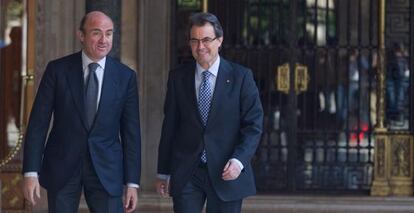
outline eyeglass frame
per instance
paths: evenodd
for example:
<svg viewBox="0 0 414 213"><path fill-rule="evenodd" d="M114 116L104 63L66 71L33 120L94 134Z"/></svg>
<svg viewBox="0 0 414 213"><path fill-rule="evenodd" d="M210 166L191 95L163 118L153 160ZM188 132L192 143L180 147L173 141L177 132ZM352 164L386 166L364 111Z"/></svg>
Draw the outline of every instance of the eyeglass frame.
<svg viewBox="0 0 414 213"><path fill-rule="evenodd" d="M201 39L191 38L189 40L189 44L192 45L199 45L200 43L200 42L204 45L209 45L215 40L219 38L220 37L209 38L211 37L205 37Z"/></svg>

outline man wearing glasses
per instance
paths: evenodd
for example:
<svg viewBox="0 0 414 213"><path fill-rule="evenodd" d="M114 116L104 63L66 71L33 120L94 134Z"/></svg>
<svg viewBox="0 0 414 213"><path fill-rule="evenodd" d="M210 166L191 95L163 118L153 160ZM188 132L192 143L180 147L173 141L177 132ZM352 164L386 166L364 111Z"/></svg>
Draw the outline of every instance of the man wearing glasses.
<svg viewBox="0 0 414 213"><path fill-rule="evenodd" d="M263 112L257 88L250 70L220 57L218 53L223 41L223 30L216 16L209 13L196 13L190 17L190 37L189 42L195 62L183 65L170 71L167 92L164 109L164 120L159 148L158 163L158 178L156 185L158 193L162 196L172 195L175 212L201 212L207 199L207 213L224 213L240 212L243 198L256 193L253 174L250 161L255 152L262 132Z"/></svg>

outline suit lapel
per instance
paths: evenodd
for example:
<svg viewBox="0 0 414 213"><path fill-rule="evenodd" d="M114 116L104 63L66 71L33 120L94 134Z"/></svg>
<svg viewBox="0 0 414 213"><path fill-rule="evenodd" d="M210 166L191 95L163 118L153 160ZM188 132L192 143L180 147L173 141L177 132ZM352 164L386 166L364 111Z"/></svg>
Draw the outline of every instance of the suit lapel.
<svg viewBox="0 0 414 213"><path fill-rule="evenodd" d="M74 100L75 105L78 111L84 126L87 130L87 125L85 116L84 103L84 79L83 74L82 59L81 52L78 52L80 53L74 55L72 59L72 61L69 65L68 73L67 71L66 74L67 79L70 89L71 93Z"/></svg>
<svg viewBox="0 0 414 213"><path fill-rule="evenodd" d="M196 69L195 62L190 65L190 66L186 68L186 73L183 78L184 91L188 94L186 96L190 98L190 108L194 115L195 114L200 126L203 126L202 123L201 117L198 109L198 105L196 93L195 82L195 75Z"/></svg>
<svg viewBox="0 0 414 213"><path fill-rule="evenodd" d="M97 112L95 118L95 120L94 125L98 119L99 121L99 119L108 107L111 107L114 102L114 100L117 96L117 85L116 80L118 77L116 74L117 69L113 61L110 57L107 57L106 60L105 68L103 78L101 93L100 99Z"/></svg>
<svg viewBox="0 0 414 213"><path fill-rule="evenodd" d="M216 117L217 112L220 107L221 104L226 101L226 94L228 94L230 90L233 80L231 73L231 69L232 69L228 62L226 61L222 58L220 58L220 62L219 69L217 77L212 101L209 114L207 125L207 127L213 123Z"/></svg>

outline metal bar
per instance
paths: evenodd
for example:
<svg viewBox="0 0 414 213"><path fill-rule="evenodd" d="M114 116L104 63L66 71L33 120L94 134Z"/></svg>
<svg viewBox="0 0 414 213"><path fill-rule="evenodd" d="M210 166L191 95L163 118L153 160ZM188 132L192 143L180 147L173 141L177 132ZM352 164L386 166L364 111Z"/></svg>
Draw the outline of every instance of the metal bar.
<svg viewBox="0 0 414 213"><path fill-rule="evenodd" d="M270 11L271 16L269 17L270 21L270 29L271 29L269 33L270 41L270 46L271 46L275 45L275 41L273 40L275 29L275 15L276 5L274 1L273 1L269 4L271 4L270 7L271 8Z"/></svg>
<svg viewBox="0 0 414 213"><path fill-rule="evenodd" d="M329 9L330 3L329 5L329 0L326 0L326 6L325 23L325 43L326 47L328 45L329 31L330 30L329 21L330 7Z"/></svg>
<svg viewBox="0 0 414 213"><path fill-rule="evenodd" d="M288 177L294 177L296 168L297 154L297 138L298 140L297 133L297 97L295 93L294 89L291 89L289 96L288 105L291 110L290 118L290 122L291 127L288 131L288 139L289 155L290 161L288 164L289 168L288 169ZM297 0L289 1L290 5L289 12L290 18L288 22L289 24L289 31L288 29L290 41L288 41L288 47L290 48L289 55L289 61L291 69L293 71L294 64L297 60L298 56L296 50L297 39L298 39L296 32L297 32L297 20L298 16L297 11ZM296 188L296 182L293 178L288 185L289 189L295 192ZM294 85L293 72L291 72L291 85Z"/></svg>
<svg viewBox="0 0 414 213"><path fill-rule="evenodd" d="M349 64L349 58L350 54L349 54L351 47L350 48L351 40L351 29L350 25L351 25L350 19L351 15L351 2L347 0L347 17L346 21L347 25L347 42L345 46L346 46L347 50L346 65L346 73L345 77L347 82L348 80L348 84L347 86L349 87L349 68L348 62ZM344 101L346 104L346 111L347 109L346 116L345 126L346 138L346 143L345 148L346 154L346 158L345 162L349 161L349 131L349 120L348 118L350 114L349 105L350 107L349 100L349 90L350 89L345 86L344 87L344 96L346 101Z"/></svg>
<svg viewBox="0 0 414 213"><path fill-rule="evenodd" d="M285 40L286 38L286 34L285 34L288 28L288 20L286 20L285 12L286 10L290 10L289 9L288 7L285 11L285 4L283 1L284 0L279 0L279 42L283 44L283 40L284 41L287 48L289 44L288 44L289 42Z"/></svg>
<svg viewBox="0 0 414 213"><path fill-rule="evenodd" d="M231 23L233 19L231 18L230 9L231 8L230 6L232 2L230 1L225 1L223 7L224 5L224 8L222 7L223 14L220 15L226 18L220 22L226 25L224 26L224 31L225 33L229 33L232 31L231 26L235 23ZM228 46L234 46L235 42L236 41L232 38L228 40L230 41L224 42L230 45ZM232 6L232 9L237 11L237 8L235 4L233 8ZM217 6L216 11L218 8ZM231 36L227 37L230 38L230 37ZM224 23L223 22L224 21Z"/></svg>
<svg viewBox="0 0 414 213"><path fill-rule="evenodd" d="M202 0L202 11L204 12L208 12L208 0Z"/></svg>
<svg viewBox="0 0 414 213"><path fill-rule="evenodd" d="M335 0L334 5L334 13L336 16L335 21L336 21L335 25L336 23L335 31L336 29L335 36L338 38L337 41L335 49L335 54L336 52L335 59L334 66L333 64L334 70L338 70L338 66L340 63L340 53L339 55L340 48L337 47L340 45L339 34L338 36L339 26L339 10L339 0ZM335 140L335 147L334 145L335 155L334 162L337 163L338 163L339 147L339 142L340 138L339 136L337 140ZM339 87L340 82L342 82L343 81L342 76L344 76L340 74L338 75L337 75L336 79L338 83L337 88ZM339 106L341 107L337 107L337 113L342 113L338 110L341 110L343 106ZM339 125L342 126L342 123Z"/></svg>
<svg viewBox="0 0 414 213"><path fill-rule="evenodd" d="M260 1L262 0L259 0L258 4L257 2L257 12L258 24L258 28L256 36L258 39L258 44L257 42L258 47L259 47L263 46L262 39L260 35L263 35L264 33L262 27L263 17L265 16L264 12L265 13L263 2Z"/></svg>
<svg viewBox="0 0 414 213"><path fill-rule="evenodd" d="M364 107L361 102L363 91L362 83L364 70L362 68L361 70L361 65L359 60L362 60L363 55L362 54L361 46L362 40L362 0L358 0L358 28L357 32L358 39L357 37L358 43L358 56L356 59L359 74L358 85L358 97L357 101L358 105L357 112L357 125L355 133L356 135L356 141L357 143L355 147L357 151L357 157L356 161L359 162L360 156L360 152L359 145L361 141L359 136L361 132L361 112L366 113L361 110Z"/></svg>
<svg viewBox="0 0 414 213"><path fill-rule="evenodd" d="M325 47L323 51L325 60L324 69L324 75L326 76L325 81L324 87L325 91L322 91L324 96L325 96L325 111L329 111L328 107L331 105L326 103L330 102L330 93L332 92L330 87L329 89L329 87L332 82L328 82L331 81L331 80L329 72L331 72L328 43L329 31L329 14L330 10L329 5L329 0L326 0L325 5ZM328 141L328 134L324 134L323 145L323 154L324 152L323 158L324 156L322 163L326 163L328 147L327 145ZM324 116L325 118L325 123L323 124L329 123L329 119L328 116Z"/></svg>
<svg viewBox="0 0 414 213"><path fill-rule="evenodd" d="M250 19L251 17L251 3L249 2L247 2L246 13L247 13L246 18L247 31L246 34L246 43L247 45L245 46L252 46L249 40L251 32L252 32L252 28ZM245 0L247 1L249 0Z"/></svg>
<svg viewBox="0 0 414 213"><path fill-rule="evenodd" d="M369 0L370 7L369 8L369 32L368 39L369 37L369 42L368 46L372 48L374 47L372 46L377 46L374 44L373 33L374 23L372 22L376 19L372 18L374 17L373 10L374 10L373 7L374 7L373 0Z"/></svg>
<svg viewBox="0 0 414 213"><path fill-rule="evenodd" d="M317 39L318 31L317 33L318 29L317 31L318 28L317 27L319 23L318 22L318 0L315 0L314 11L314 17L313 21L314 27L314 38L313 36L314 43L314 47L317 46L318 46Z"/></svg>
<svg viewBox="0 0 414 213"><path fill-rule="evenodd" d="M377 99L377 107L378 105L377 114L377 124L375 130L376 132L381 131L387 130L384 124L385 102L385 66L384 62L385 58L385 0L379 0L379 6L378 13L379 11L378 36L378 45L379 49L378 62L378 69L377 94L379 95Z"/></svg>
<svg viewBox="0 0 414 213"><path fill-rule="evenodd" d="M319 23L318 22L318 0L315 0L313 8L313 18L312 20L314 33L313 31L313 46L311 47L313 52L313 56L317 54L316 50L317 51L318 42L317 38L318 34L318 29L317 27ZM312 90L316 92L313 93L313 100L319 100L318 94L317 91L317 84L313 84L313 86ZM317 123L317 120L315 119L314 118L312 124L311 128L315 127ZM313 113L313 117L315 118L319 115L317 115L317 110L315 110L311 113ZM315 59L316 61L315 56L312 61L313 68L316 64ZM316 72L313 72L313 79L316 79Z"/></svg>
<svg viewBox="0 0 414 213"><path fill-rule="evenodd" d="M303 32L303 37L304 47L306 47L307 39L308 39L307 37L307 33L306 26L308 18L307 11L307 4L306 0L305 0L303 4L303 30L302 28ZM305 52L304 50L303 52Z"/></svg>
<svg viewBox="0 0 414 213"><path fill-rule="evenodd" d="M235 29L236 33L235 41L234 42L236 45L236 47L241 47L243 42L242 41L242 27L245 20L244 17L245 17L244 15L245 1L243 0L241 2L240 0L240 5L236 11L236 17L240 17L237 22Z"/></svg>
<svg viewBox="0 0 414 213"><path fill-rule="evenodd" d="M372 153L371 154L371 149L373 149L372 145L373 141L372 141L370 136L373 128L371 120L371 100L372 102L371 92L375 78L371 77L369 79L368 92L369 90L368 103L368 117L369 121L368 124L369 124L367 133L368 137L368 139L367 137L368 142L367 146L365 148L367 151L368 163L372 163L371 157ZM368 42L370 58L370 66L371 73L369 74L372 74L372 70L374 70L372 65L373 65L374 49L373 41L374 43L373 34L373 28L374 24L373 21L375 20L373 14L373 0L369 0L369 16L368 20L369 28L368 36L369 42Z"/></svg>
<svg viewBox="0 0 414 213"><path fill-rule="evenodd" d="M413 74L414 72L412 71L414 67L414 54L413 56L414 50L414 43L412 39L411 40L410 38L408 47L409 49L409 61L410 77L409 82L411 82L409 86L408 92L409 98L409 116L408 114L409 120L409 131L413 133L414 127L413 129L414 121L414 101L413 94L412 90L414 85L412 83L414 78ZM409 14L411 14L410 17L410 35L412 35L414 30L414 4L411 0L410 3L410 9Z"/></svg>

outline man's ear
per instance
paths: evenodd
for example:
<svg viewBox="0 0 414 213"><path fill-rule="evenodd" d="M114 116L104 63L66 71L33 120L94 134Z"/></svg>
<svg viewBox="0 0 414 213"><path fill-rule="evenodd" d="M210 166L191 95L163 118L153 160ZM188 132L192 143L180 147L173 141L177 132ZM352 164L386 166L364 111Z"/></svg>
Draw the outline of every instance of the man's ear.
<svg viewBox="0 0 414 213"><path fill-rule="evenodd" d="M78 30L77 33L77 37L79 38L80 42L82 42L83 44L84 38L84 33L80 30Z"/></svg>
<svg viewBox="0 0 414 213"><path fill-rule="evenodd" d="M222 45L224 39L223 36L216 39L221 43L219 45L219 49L221 49Z"/></svg>
<svg viewBox="0 0 414 213"><path fill-rule="evenodd" d="M219 37L216 39L220 41L221 44L224 40L224 37L222 36L220 37Z"/></svg>

